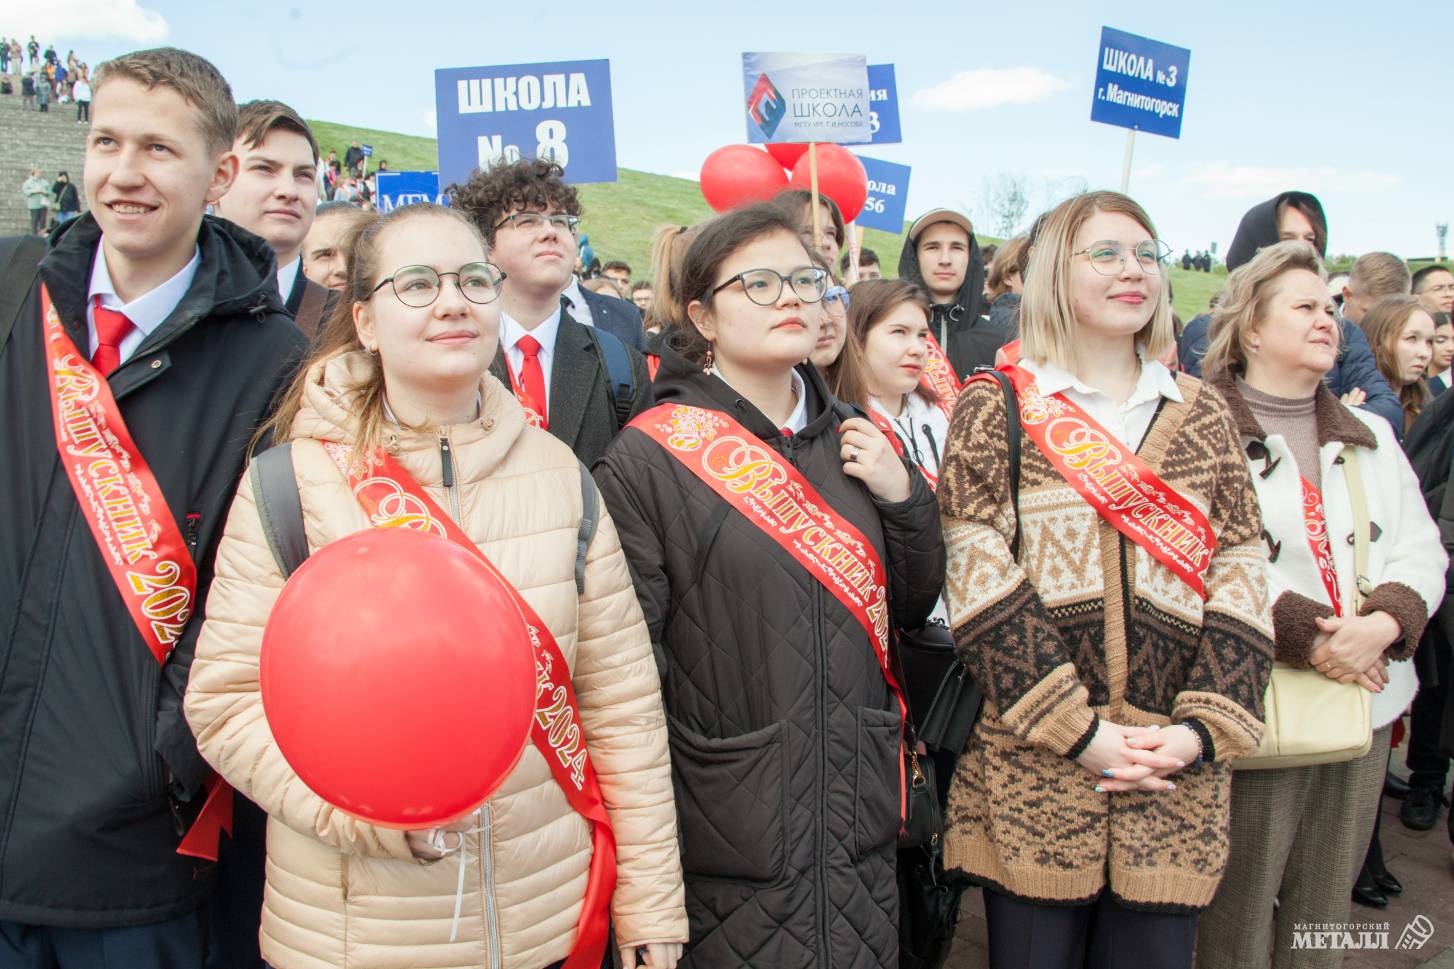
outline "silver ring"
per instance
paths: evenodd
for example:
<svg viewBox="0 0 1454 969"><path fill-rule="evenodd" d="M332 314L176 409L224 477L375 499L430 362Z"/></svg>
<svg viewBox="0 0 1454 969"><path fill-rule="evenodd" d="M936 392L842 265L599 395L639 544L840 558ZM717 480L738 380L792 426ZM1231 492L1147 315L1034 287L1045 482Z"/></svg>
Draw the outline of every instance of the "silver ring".
<svg viewBox="0 0 1454 969"><path fill-rule="evenodd" d="M859 448L855 446L850 446L850 450L849 461L853 463L857 462L861 452Z"/></svg>

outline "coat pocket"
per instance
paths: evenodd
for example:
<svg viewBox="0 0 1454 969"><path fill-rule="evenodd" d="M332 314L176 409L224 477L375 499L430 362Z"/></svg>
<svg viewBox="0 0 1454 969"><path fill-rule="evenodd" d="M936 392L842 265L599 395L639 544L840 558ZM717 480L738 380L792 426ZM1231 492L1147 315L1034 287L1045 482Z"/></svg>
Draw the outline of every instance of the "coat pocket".
<svg viewBox="0 0 1454 969"><path fill-rule="evenodd" d="M682 863L686 873L706 877L761 882L775 882L782 874L786 858L785 832L788 788L785 720L743 735L720 739L706 738L669 717L672 766L682 842Z"/></svg>
<svg viewBox="0 0 1454 969"><path fill-rule="evenodd" d="M855 794L854 857L860 859L880 852L896 843L902 820L900 778L902 725L899 713L868 708L860 710L858 716Z"/></svg>

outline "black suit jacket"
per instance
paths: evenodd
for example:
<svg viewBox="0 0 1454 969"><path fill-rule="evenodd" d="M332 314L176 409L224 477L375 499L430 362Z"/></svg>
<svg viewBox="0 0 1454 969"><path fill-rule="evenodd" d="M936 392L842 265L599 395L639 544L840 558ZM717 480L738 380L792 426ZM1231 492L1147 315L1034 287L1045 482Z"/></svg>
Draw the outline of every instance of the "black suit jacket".
<svg viewBox="0 0 1454 969"><path fill-rule="evenodd" d="M1430 392L1434 397L1438 397L1450 388L1440 376L1436 376L1431 378L1427 381L1427 385Z"/></svg>
<svg viewBox="0 0 1454 969"><path fill-rule="evenodd" d="M595 338L588 327L576 321L563 309L555 343L547 405L549 431L573 450L579 460L589 467L603 455L619 430L615 407L611 399L606 364L599 356ZM644 356L629 346L627 350L634 377L630 416L634 416L652 405L651 387ZM490 371L508 387L510 378L503 348L498 350Z"/></svg>
<svg viewBox="0 0 1454 969"><path fill-rule="evenodd" d="M332 312L340 296L338 291L328 289L306 277L300 267L285 303L285 307L289 315L293 317L296 325L310 341L316 343L319 335ZM298 315L306 292L311 289L318 291L323 300L321 310L316 317L301 320Z"/></svg>
<svg viewBox="0 0 1454 969"><path fill-rule="evenodd" d="M617 336L629 347L643 352L643 324L639 308L632 302L600 294L580 286L580 291L587 302L594 325Z"/></svg>

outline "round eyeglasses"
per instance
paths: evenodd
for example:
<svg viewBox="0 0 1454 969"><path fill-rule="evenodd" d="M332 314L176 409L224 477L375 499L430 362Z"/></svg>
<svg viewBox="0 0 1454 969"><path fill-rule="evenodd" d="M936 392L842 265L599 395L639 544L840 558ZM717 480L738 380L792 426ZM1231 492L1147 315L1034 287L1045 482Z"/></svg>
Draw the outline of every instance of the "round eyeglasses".
<svg viewBox="0 0 1454 969"><path fill-rule="evenodd" d="M734 275L711 290L708 295L714 295L729 286L740 281L747 297L757 305L768 306L775 304L781 296L785 283L790 284L795 295L804 302L814 303L824 298L829 273L817 267L807 266L792 270L789 274L783 274L771 269L753 269Z"/></svg>
<svg viewBox="0 0 1454 969"><path fill-rule="evenodd" d="M420 309L431 305L438 297L442 288L442 277L453 276L460 293L473 304L489 304L499 297L502 282L507 275L489 262L475 262L463 266L456 272L439 273L431 267L420 265L402 267L383 280L370 292L371 297L386 285L391 284L395 295L402 304Z"/></svg>
<svg viewBox="0 0 1454 969"><path fill-rule="evenodd" d="M493 229L497 232L507 225L512 225L516 228L528 232L538 231L547 221L556 229L563 232L574 233L579 226L581 220L577 216L562 214L547 214L540 212L517 212L502 219Z"/></svg>
<svg viewBox="0 0 1454 969"><path fill-rule="evenodd" d="M836 304L840 304L845 310L851 305L850 294L849 290L842 286L835 285L827 288L823 298L825 304L831 305Z"/></svg>
<svg viewBox="0 0 1454 969"><path fill-rule="evenodd" d="M1101 240L1071 255L1087 254L1092 267L1100 274L1108 276L1118 275L1126 265L1127 252L1132 252L1141 270L1147 274L1160 275L1164 261L1170 253L1170 247L1160 240L1153 239L1142 242L1129 249L1116 240Z"/></svg>

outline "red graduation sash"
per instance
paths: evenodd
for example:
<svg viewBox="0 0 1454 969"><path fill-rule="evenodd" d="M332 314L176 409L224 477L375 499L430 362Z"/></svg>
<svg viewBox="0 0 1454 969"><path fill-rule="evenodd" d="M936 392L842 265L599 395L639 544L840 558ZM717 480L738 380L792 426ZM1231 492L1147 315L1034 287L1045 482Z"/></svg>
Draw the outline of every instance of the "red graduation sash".
<svg viewBox="0 0 1454 969"><path fill-rule="evenodd" d="M1342 609L1335 570L1326 526L1323 498L1319 490L1304 477L1300 477L1302 493L1305 534L1335 615L1342 616Z"/></svg>
<svg viewBox="0 0 1454 969"><path fill-rule="evenodd" d="M498 569L402 466L382 450L377 451L371 467L350 467L351 447L325 442L325 448L348 480L374 527L403 527L444 537L474 553L515 602L524 617L535 653L538 698L530 736L573 809L592 825L593 851L584 901L577 925L577 938L564 969L598 969L606 948L609 929L609 908L616 881L616 843L596 774L588 754L577 700L563 652L538 614Z"/></svg>
<svg viewBox="0 0 1454 969"><path fill-rule="evenodd" d="M42 283L42 323L57 450L82 513L137 630L159 668L164 665L195 610L196 570L188 547L153 473L128 431L107 380L74 345ZM232 791L215 773L206 781L207 797L202 810L178 846L177 853L216 861L221 830L231 831Z"/></svg>
<svg viewBox="0 0 1454 969"><path fill-rule="evenodd" d="M628 426L645 433L732 507L792 556L844 606L867 633L881 671L905 718L907 710L901 689L891 669L888 649L890 621L884 564L870 540L848 520L838 515L799 471L739 423L724 413L693 406L661 404L637 416ZM903 765L900 757L901 796L903 792Z"/></svg>
<svg viewBox="0 0 1454 969"><path fill-rule="evenodd" d="M1036 388L1034 375L1013 363L996 368L1010 377L1017 394L1021 421L1025 431L1053 467L1103 519L1158 560L1205 600L1204 577L1218 543L1208 520L1196 506L1163 482L1134 451L1122 443L1061 393L1043 397ZM994 380L990 374L982 374L970 379Z"/></svg>
<svg viewBox="0 0 1454 969"><path fill-rule="evenodd" d="M661 355L646 352L645 357L648 370L649 378L654 381L661 367Z"/></svg>
<svg viewBox="0 0 1454 969"><path fill-rule="evenodd" d="M941 346L931 330L928 334L927 349L924 371L921 377L921 384L931 389L936 403L946 416L952 419L954 407L963 385L956 375Z"/></svg>

